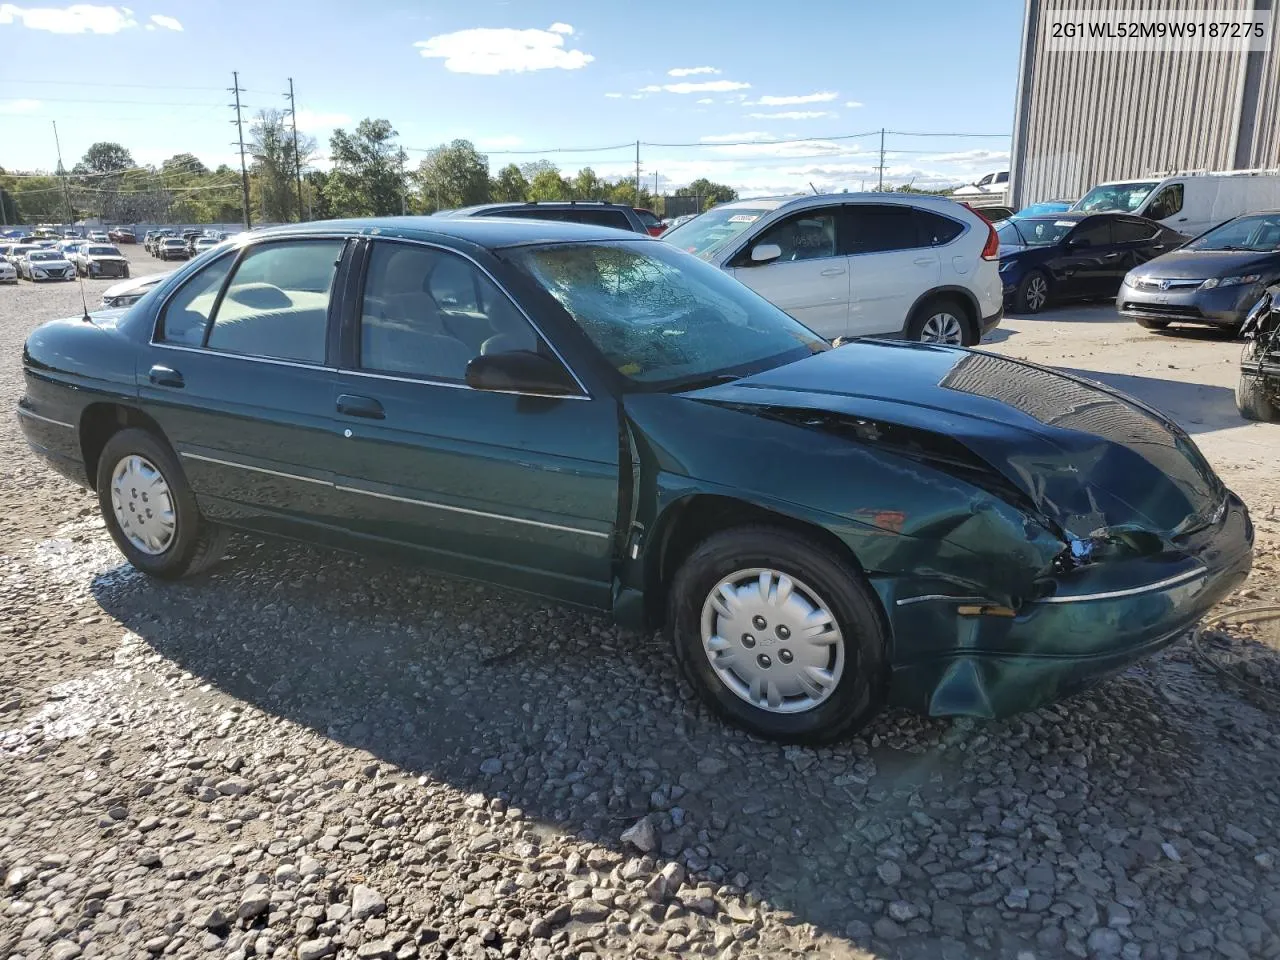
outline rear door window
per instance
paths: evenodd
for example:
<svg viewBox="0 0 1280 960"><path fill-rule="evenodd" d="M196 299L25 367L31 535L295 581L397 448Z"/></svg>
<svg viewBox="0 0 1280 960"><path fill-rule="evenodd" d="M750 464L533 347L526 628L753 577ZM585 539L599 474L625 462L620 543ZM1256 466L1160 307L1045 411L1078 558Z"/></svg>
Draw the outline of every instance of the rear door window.
<svg viewBox="0 0 1280 960"><path fill-rule="evenodd" d="M844 227L842 234L843 252L852 255L883 252L915 248L922 245L913 208L904 205L876 204L847 205L844 209Z"/></svg>
<svg viewBox="0 0 1280 960"><path fill-rule="evenodd" d="M622 211L602 209L587 209L578 210L572 209L565 212L565 219L574 222L598 226L609 227L633 232L630 222Z"/></svg>
<svg viewBox="0 0 1280 960"><path fill-rule="evenodd" d="M1115 243L1132 243L1149 241L1159 233L1160 228L1157 224L1144 222L1140 220L1120 219L1113 223L1113 235Z"/></svg>
<svg viewBox="0 0 1280 960"><path fill-rule="evenodd" d="M1071 243L1077 243L1081 246L1096 247L1109 245L1113 242L1110 219L1095 217L1084 221L1072 230L1068 238Z"/></svg>
<svg viewBox="0 0 1280 960"><path fill-rule="evenodd" d="M938 246L947 244L958 237L964 230L964 225L958 221L929 211L916 209L914 215L921 245L930 246Z"/></svg>

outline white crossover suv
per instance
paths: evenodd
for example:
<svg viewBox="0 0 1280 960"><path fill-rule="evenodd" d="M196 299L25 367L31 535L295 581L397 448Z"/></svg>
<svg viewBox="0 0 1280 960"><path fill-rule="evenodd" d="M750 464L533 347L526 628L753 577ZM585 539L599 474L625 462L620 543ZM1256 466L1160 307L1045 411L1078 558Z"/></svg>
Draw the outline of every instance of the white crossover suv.
<svg viewBox="0 0 1280 960"><path fill-rule="evenodd" d="M944 198L915 194L875 193L822 195L742 200L721 205L664 234L663 239L720 267L823 337L883 336L964 346L975 345L1003 316L998 237L988 221L959 203Z"/></svg>

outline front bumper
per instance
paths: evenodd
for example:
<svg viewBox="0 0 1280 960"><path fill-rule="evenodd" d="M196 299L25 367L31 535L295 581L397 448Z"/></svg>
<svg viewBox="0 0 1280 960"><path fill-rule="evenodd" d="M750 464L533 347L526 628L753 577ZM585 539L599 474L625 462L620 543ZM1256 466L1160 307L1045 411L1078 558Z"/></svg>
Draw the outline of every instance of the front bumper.
<svg viewBox="0 0 1280 960"><path fill-rule="evenodd" d="M1190 536L1181 551L1136 560L1100 562L1060 578L1055 594L1023 605L1015 617L959 615L956 600L937 596L917 603L902 597L889 607L895 636L947 636L949 649L893 666L889 702L933 716L958 715L994 718L1030 709L1075 692L1154 653L1182 635L1247 577L1252 559L1253 528L1243 501L1229 492L1224 513L1213 526Z"/></svg>
<svg viewBox="0 0 1280 960"><path fill-rule="evenodd" d="M1131 319L1145 319L1228 327L1235 327L1243 322L1247 313L1257 302L1264 288L1258 284L1245 285L1205 290L1199 288L1160 290L1139 289L1125 285L1121 287L1117 297L1117 307L1121 315Z"/></svg>
<svg viewBox="0 0 1280 960"><path fill-rule="evenodd" d="M111 261L109 262L90 262L88 269L89 275L94 278L124 278L128 272L127 263Z"/></svg>

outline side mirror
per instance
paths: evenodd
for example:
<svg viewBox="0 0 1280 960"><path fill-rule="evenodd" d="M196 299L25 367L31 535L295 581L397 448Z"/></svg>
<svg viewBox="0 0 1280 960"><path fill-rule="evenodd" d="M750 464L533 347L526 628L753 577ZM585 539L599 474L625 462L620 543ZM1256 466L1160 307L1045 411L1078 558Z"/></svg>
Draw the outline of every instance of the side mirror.
<svg viewBox="0 0 1280 960"><path fill-rule="evenodd" d="M465 371L465 383L476 390L560 396L578 393L578 386L558 362L531 351L518 350L478 356L469 361Z"/></svg>
<svg viewBox="0 0 1280 960"><path fill-rule="evenodd" d="M770 243L759 244L752 248L751 253L751 262L759 264L770 262L779 258L782 254L781 248L778 244Z"/></svg>

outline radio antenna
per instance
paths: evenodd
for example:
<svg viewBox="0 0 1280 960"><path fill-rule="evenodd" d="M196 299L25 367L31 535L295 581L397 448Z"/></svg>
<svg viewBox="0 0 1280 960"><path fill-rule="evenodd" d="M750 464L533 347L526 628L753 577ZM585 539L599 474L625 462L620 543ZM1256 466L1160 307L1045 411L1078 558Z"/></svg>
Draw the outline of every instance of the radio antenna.
<svg viewBox="0 0 1280 960"><path fill-rule="evenodd" d="M74 230L75 224L74 212L72 207L66 170L63 164L56 124L56 120L52 122L58 161L58 171L62 179L68 219L68 226ZM85 322L92 322L88 309L83 280L79 271L79 267L73 264L82 304L83 315L81 319Z"/></svg>

